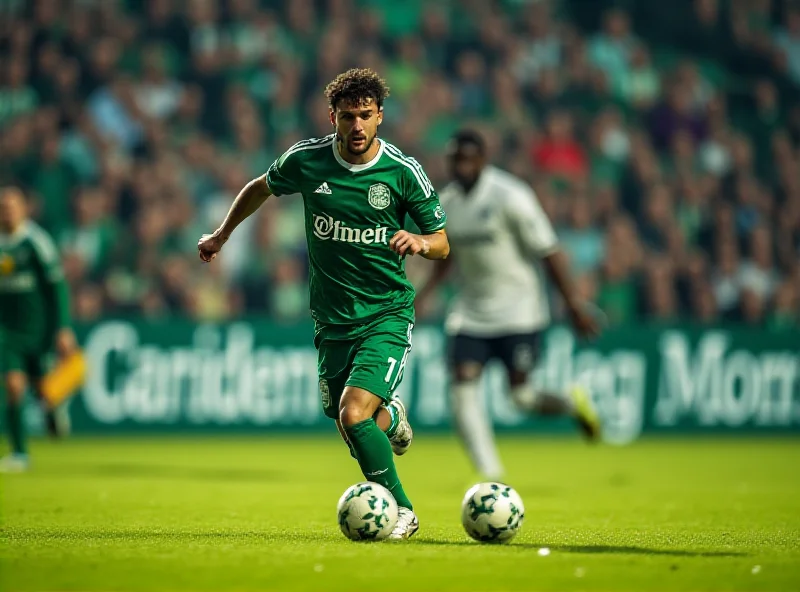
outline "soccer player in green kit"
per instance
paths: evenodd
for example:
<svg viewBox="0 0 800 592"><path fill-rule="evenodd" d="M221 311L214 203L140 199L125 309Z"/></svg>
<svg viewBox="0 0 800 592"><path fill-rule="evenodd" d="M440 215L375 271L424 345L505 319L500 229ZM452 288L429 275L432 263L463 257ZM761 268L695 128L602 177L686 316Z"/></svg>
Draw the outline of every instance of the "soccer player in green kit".
<svg viewBox="0 0 800 592"><path fill-rule="evenodd" d="M403 257L417 255L430 259L445 259L450 251L445 231L446 217L435 191L418 162L377 136L383 117L383 103L390 93L384 81L372 70L354 68L340 75L325 88L334 133L327 137L299 142L282 155L264 175L251 181L236 198L223 224L212 234L203 236L198 244L201 260L212 261L236 227L273 195L301 194L304 200L307 243L310 262L310 306L315 329L321 399L325 415L334 420L366 478L390 489L399 504L399 519L390 539L407 539L419 529L418 519L397 475L392 453L403 454L411 443L412 433L403 404L392 396L402 377L411 345L411 336L414 320L414 290L405 275ZM408 214L422 232L418 235L402 229Z"/></svg>
<svg viewBox="0 0 800 592"><path fill-rule="evenodd" d="M0 472L20 472L29 468L22 413L24 396L28 386L33 386L35 391L40 394L39 385L47 370L47 359L54 347L63 359L76 349L75 335L70 328L68 293L58 252L53 242L44 230L27 218L27 205L23 194L17 187L0 188L0 372L6 397L7 427L12 452L0 460ZM63 409L50 409L40 395L44 406L48 429L53 434L59 434L59 414Z"/></svg>

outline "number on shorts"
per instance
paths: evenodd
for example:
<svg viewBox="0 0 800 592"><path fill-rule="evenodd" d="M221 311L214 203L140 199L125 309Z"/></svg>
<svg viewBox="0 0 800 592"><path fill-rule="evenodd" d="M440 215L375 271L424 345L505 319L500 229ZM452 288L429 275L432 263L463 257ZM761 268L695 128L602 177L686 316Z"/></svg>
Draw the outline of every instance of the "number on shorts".
<svg viewBox="0 0 800 592"><path fill-rule="evenodd" d="M392 357L388 358L389 367L384 380L387 384L390 380L393 372L398 362L398 360Z"/></svg>

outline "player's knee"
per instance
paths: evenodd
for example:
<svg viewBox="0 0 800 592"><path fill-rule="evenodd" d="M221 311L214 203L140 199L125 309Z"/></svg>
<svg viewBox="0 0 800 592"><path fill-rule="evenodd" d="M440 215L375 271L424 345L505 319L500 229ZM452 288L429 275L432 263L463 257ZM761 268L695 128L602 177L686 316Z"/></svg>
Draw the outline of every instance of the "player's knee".
<svg viewBox="0 0 800 592"><path fill-rule="evenodd" d="M348 387L343 394L340 401L339 410L339 419L342 426L346 428L354 425L371 418L375 411L377 406L372 405L372 396L361 389L355 389Z"/></svg>
<svg viewBox="0 0 800 592"><path fill-rule="evenodd" d="M454 378L457 383L470 382L477 380L480 378L483 368L481 364L477 362L465 362L455 366L454 371Z"/></svg>
<svg viewBox="0 0 800 592"><path fill-rule="evenodd" d="M372 411L352 402L348 403L343 401L340 407L339 414L340 423L346 428L355 425L372 417Z"/></svg>
<svg viewBox="0 0 800 592"><path fill-rule="evenodd" d="M366 390L361 388L347 386L344 390L339 405L339 419L343 427L347 428L366 420L371 419L382 403L380 398Z"/></svg>
<svg viewBox="0 0 800 592"><path fill-rule="evenodd" d="M23 398L27 385L25 375L18 372L12 372L5 375L4 386L6 391L7 401L14 403L19 403Z"/></svg>

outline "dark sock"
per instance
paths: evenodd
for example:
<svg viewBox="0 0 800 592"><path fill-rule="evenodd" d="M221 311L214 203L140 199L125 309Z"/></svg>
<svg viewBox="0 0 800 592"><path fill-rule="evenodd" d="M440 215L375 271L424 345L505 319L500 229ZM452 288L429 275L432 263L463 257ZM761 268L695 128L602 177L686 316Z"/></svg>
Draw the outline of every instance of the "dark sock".
<svg viewBox="0 0 800 592"><path fill-rule="evenodd" d="M391 445L386 435L377 425L374 419L369 418L345 429L362 471L366 479L384 486L392 492L399 506L414 509L404 491L397 474Z"/></svg>

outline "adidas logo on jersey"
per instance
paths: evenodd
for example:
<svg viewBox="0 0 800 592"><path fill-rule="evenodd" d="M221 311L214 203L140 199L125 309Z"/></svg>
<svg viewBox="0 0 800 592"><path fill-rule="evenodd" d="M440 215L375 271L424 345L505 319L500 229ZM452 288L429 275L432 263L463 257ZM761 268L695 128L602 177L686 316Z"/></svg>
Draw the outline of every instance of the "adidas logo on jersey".
<svg viewBox="0 0 800 592"><path fill-rule="evenodd" d="M326 181L321 186L314 191L314 193L318 194L322 194L331 195L332 193Z"/></svg>

